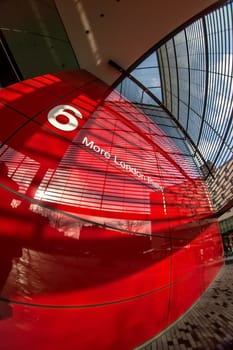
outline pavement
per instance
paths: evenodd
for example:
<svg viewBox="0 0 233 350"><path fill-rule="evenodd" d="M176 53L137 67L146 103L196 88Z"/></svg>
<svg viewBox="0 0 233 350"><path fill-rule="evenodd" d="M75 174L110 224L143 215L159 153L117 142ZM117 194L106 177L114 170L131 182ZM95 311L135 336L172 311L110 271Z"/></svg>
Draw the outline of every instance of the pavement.
<svg viewBox="0 0 233 350"><path fill-rule="evenodd" d="M152 341L136 349L145 350L189 350L193 349L200 350L233 350L233 258L226 258L224 266L215 280L194 306L180 319L163 333L159 335Z"/></svg>

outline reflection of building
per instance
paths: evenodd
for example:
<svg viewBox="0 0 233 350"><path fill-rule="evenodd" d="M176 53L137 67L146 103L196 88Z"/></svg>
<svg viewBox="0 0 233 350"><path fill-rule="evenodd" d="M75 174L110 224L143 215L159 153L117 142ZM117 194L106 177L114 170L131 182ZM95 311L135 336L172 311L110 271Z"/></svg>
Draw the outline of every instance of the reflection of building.
<svg viewBox="0 0 233 350"><path fill-rule="evenodd" d="M200 168L202 172L204 177L208 177L210 171L213 175L214 173L215 175L216 169L211 161L207 160L205 164L203 164Z"/></svg>
<svg viewBox="0 0 233 350"><path fill-rule="evenodd" d="M208 180L208 185L213 196L213 200L217 210L219 210L228 204L233 198L233 158L227 162L222 165L217 169L215 170L213 178L211 176Z"/></svg>
<svg viewBox="0 0 233 350"><path fill-rule="evenodd" d="M231 159L214 171L214 177L209 177L207 182L211 193L213 197L213 202L215 206L217 211L221 213L218 218L223 239L225 251L227 251L226 248L229 247L232 254L233 252L233 211L232 207L233 195L233 159ZM223 210L223 213L220 211Z"/></svg>
<svg viewBox="0 0 233 350"><path fill-rule="evenodd" d="M219 219L220 226L221 232L223 236L224 248L227 253L232 255L233 253L233 209L231 208L228 212L224 213Z"/></svg>

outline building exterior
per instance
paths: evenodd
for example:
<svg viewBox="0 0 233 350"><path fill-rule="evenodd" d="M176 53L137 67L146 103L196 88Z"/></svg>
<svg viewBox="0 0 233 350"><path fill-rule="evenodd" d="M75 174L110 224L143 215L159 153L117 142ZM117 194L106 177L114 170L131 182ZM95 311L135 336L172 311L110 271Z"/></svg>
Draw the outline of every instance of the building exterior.
<svg viewBox="0 0 233 350"><path fill-rule="evenodd" d="M87 1L24 1L17 13L12 11L17 1L2 1L0 8L1 32L1 55L5 73L0 75L0 115L3 126L0 130L0 317L0 337L4 350L13 350L17 347L50 350L135 349L160 333L185 313L199 298L218 274L224 263L224 253L218 217L225 218L232 202L232 36L232 2L205 1L191 6L182 0L175 4L180 9L174 17L173 1L167 6L150 0L136 9L130 1L93 4ZM228 235L227 247L232 247L232 238ZM139 27L139 18L144 25Z"/></svg>
<svg viewBox="0 0 233 350"><path fill-rule="evenodd" d="M225 163L217 169L215 170L214 175L214 179L210 179L208 184L212 193L213 193L213 199L216 206L217 210L219 210L225 206L230 201L232 201L233 195L233 181L232 177L233 167L233 159L230 159L229 161Z"/></svg>

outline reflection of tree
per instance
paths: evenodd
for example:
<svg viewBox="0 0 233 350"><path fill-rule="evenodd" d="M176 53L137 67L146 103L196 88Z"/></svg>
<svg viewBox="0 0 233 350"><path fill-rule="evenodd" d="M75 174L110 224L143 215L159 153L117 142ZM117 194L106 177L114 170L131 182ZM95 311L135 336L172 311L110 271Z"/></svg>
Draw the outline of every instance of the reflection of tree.
<svg viewBox="0 0 233 350"><path fill-rule="evenodd" d="M92 225L83 221L78 218L73 218L61 213L44 207L36 204L31 204L30 208L33 212L38 214L49 219L48 220L49 225L59 231L64 233L64 236L70 237L75 239L79 239L80 234L80 230L81 230L83 226L87 226Z"/></svg>
<svg viewBox="0 0 233 350"><path fill-rule="evenodd" d="M151 232L150 231L150 223L146 221L132 220L120 220L112 222L114 226L115 227L121 230L127 231L131 233L141 233L148 234L148 236Z"/></svg>
<svg viewBox="0 0 233 350"><path fill-rule="evenodd" d="M114 228L118 231L124 231L120 234L129 233L141 233L151 235L150 222L147 221L114 219L110 218L98 217L91 217L92 221L88 222L84 219L78 218L73 218L68 215L52 210L36 204L32 204L29 209L38 214L44 217L48 218L50 226L56 229L60 232L64 232L64 236L70 237L75 239L79 239L81 231L83 227L96 227L101 226L105 228L110 227L108 228L114 229Z"/></svg>
<svg viewBox="0 0 233 350"><path fill-rule="evenodd" d="M120 219L102 218L98 218L96 221L101 224L104 224L106 228L107 227L114 229L114 227L117 231L121 231L122 234L126 233L133 234L138 233L139 235L141 234L145 234L150 235L151 233L151 225L149 221L139 220L128 220Z"/></svg>

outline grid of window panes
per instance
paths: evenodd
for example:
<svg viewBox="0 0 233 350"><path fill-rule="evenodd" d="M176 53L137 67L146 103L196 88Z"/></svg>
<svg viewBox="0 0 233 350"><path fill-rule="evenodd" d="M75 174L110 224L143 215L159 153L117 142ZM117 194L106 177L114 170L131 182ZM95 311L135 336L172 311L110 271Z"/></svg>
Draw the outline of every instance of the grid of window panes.
<svg viewBox="0 0 233 350"><path fill-rule="evenodd" d="M224 220L220 222L220 228L222 233L224 233L233 232L233 217L231 217L229 218Z"/></svg>
<svg viewBox="0 0 233 350"><path fill-rule="evenodd" d="M152 53L139 65L130 74L144 86L144 90L129 78L125 78L117 89L132 101L137 103L155 106L158 98L184 131L189 137L192 142L183 137L191 154L200 168L206 170L204 174L212 192L212 184L216 184L216 169L221 169L225 164L230 162L233 156L233 41L233 4L232 0L203 16L177 33ZM173 127L166 127L162 125L163 130L173 139L178 140L174 134L176 127L172 121ZM215 200L216 205L219 210L223 202L230 200L231 196L223 199L218 190L214 189L219 195ZM219 189L224 186L225 176L220 185ZM232 193L231 189L228 193Z"/></svg>
<svg viewBox="0 0 233 350"><path fill-rule="evenodd" d="M232 157L233 136L232 123L233 95L233 79L232 72L233 50L232 13L233 4L230 2L193 23L169 40L158 49L158 59L161 71L161 80L164 99L163 103L179 121L186 130L199 149L204 158L212 163L213 167L220 167Z"/></svg>
<svg viewBox="0 0 233 350"><path fill-rule="evenodd" d="M213 199L216 206L216 209L219 210L229 203L231 199L232 202L233 200L233 158L226 162L220 167L218 168L215 167L213 171L214 175L214 177L210 177L207 179L207 183L209 186L213 195Z"/></svg>
<svg viewBox="0 0 233 350"><path fill-rule="evenodd" d="M153 53L143 60L143 62L136 67L130 74L139 81L148 90L155 96L160 100L162 100L162 96L160 76L159 67L157 57L157 53L153 51ZM137 86L130 78L126 78L118 85L117 89L120 93L126 97L132 102L143 104L147 104L152 105L156 104L154 100L139 86Z"/></svg>

